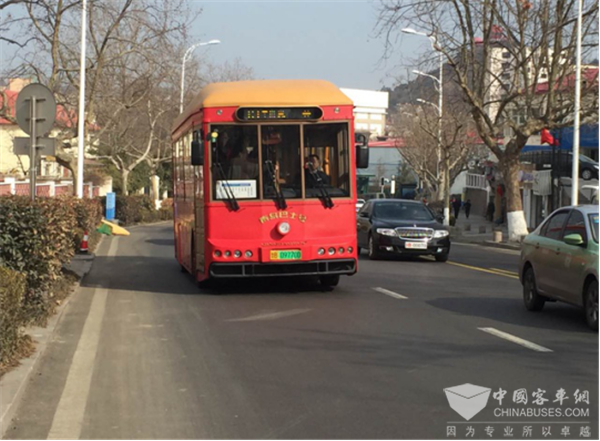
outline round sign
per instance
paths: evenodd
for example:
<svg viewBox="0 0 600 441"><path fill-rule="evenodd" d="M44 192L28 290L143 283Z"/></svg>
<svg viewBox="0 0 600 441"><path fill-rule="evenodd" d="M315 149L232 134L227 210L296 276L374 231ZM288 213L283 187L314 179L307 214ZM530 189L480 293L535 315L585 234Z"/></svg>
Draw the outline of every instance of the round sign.
<svg viewBox="0 0 600 441"><path fill-rule="evenodd" d="M34 98L36 102L36 115L33 116L36 118L36 136L41 137L46 135L50 130L54 124L56 113L56 102L53 93L45 86L39 83L30 84L22 89L17 98L16 103L16 118L19 126L26 134L31 134L31 126L30 122L31 116L31 105Z"/></svg>

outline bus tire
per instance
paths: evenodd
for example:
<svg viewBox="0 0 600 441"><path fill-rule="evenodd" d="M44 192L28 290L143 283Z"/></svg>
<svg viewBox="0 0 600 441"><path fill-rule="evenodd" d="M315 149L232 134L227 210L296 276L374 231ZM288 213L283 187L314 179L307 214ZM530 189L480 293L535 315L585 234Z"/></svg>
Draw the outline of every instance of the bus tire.
<svg viewBox="0 0 600 441"><path fill-rule="evenodd" d="M325 286L326 287L334 287L338 285L339 284L340 276L339 274L336 274L332 275L325 275L319 276L320 281L321 285Z"/></svg>

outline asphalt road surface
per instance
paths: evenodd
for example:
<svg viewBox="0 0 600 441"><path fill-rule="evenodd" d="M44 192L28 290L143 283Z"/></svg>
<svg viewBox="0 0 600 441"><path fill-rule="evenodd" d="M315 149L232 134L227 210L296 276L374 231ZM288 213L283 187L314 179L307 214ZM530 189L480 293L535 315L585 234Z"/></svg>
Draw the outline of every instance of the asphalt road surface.
<svg viewBox="0 0 600 441"><path fill-rule="evenodd" d="M551 430L549 438L576 438L588 431L591 438L598 438L598 335L589 331L579 309L552 302L540 313L527 312L522 305L516 252L469 245L453 245L449 263L438 263L428 259L372 261L361 255L358 275L343 278L335 291L323 291L314 281L285 279L245 281L227 284L222 295L199 290L174 259L172 228L168 223L132 228L132 236L104 240L80 291L72 298L34 377L29 383L7 439L179 439L184 438L327 439L445 438L455 430L457 437L491 438L522 437L522 430L531 430L533 438L542 438L542 430ZM491 389L486 407L468 421L451 408L444 389L467 383ZM525 388L529 404L514 403L514 391ZM511 415L511 408L547 414ZM554 403L558 390L564 389L566 400ZM560 434L568 425L569 435Z"/></svg>

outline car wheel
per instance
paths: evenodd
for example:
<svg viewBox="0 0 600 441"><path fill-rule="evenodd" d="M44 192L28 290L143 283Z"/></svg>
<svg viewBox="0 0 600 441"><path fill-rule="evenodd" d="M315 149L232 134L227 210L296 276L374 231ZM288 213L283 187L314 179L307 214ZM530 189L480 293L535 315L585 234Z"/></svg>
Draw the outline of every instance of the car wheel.
<svg viewBox="0 0 600 441"><path fill-rule="evenodd" d="M594 280L587 284L585 292L584 301L584 308L586 320L590 328L595 331L598 331L598 283Z"/></svg>
<svg viewBox="0 0 600 441"><path fill-rule="evenodd" d="M437 254L434 256L437 263L438 262L445 262L447 261L449 257L449 253L440 253L442 254Z"/></svg>
<svg viewBox="0 0 600 441"><path fill-rule="evenodd" d="M338 285L339 284L340 276L339 274L335 275L323 275L319 277L320 281L320 284L324 286L325 287L334 287Z"/></svg>
<svg viewBox="0 0 600 441"><path fill-rule="evenodd" d="M593 176L593 175L592 171L588 169L584 169L583 171L582 169L581 175L582 179L587 180L591 180Z"/></svg>
<svg viewBox="0 0 600 441"><path fill-rule="evenodd" d="M537 292L535 277L533 270L530 266L526 271L523 277L523 298L526 309L530 311L539 311L543 309L545 302L545 298L539 295Z"/></svg>
<svg viewBox="0 0 600 441"><path fill-rule="evenodd" d="M370 235L368 241L368 255L369 259L374 260L378 259L379 258L379 254L376 248L372 235Z"/></svg>

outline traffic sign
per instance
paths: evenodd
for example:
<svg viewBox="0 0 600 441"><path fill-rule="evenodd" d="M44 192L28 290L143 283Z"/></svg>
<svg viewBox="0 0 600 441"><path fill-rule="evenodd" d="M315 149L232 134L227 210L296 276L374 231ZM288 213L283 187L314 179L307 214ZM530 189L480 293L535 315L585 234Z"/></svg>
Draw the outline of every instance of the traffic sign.
<svg viewBox="0 0 600 441"><path fill-rule="evenodd" d="M56 102L53 93L45 86L39 83L29 84L29 85L22 89L17 98L16 105L16 118L19 126L26 134L32 134L31 113L31 109L32 101L35 100L35 114L34 118L36 124L35 131L39 137L47 134L53 126L56 115Z"/></svg>
<svg viewBox="0 0 600 441"><path fill-rule="evenodd" d="M55 138L49 138L37 138L35 148L44 150L40 153L44 155L55 156ZM30 155L30 146L31 138L25 137L15 137L14 140L14 150L13 150L16 155Z"/></svg>

